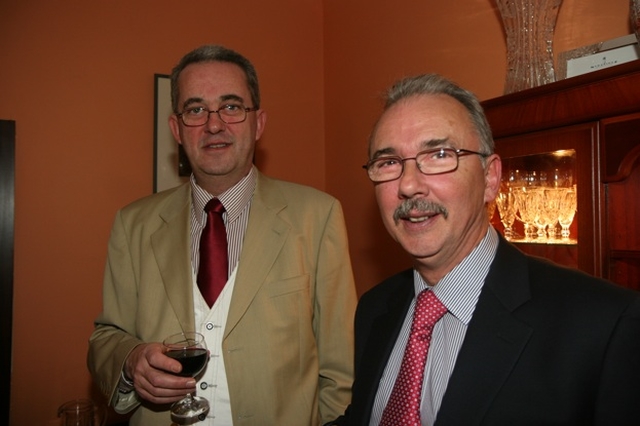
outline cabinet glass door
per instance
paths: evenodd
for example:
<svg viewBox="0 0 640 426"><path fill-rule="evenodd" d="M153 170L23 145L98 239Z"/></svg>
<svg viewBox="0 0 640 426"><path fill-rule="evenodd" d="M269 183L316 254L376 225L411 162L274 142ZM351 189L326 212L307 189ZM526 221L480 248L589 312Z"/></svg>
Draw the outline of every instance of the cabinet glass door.
<svg viewBox="0 0 640 426"><path fill-rule="evenodd" d="M500 191L496 199L497 211L505 237L512 242L538 244L565 244L574 245L578 244L577 226L572 227L577 207L577 181L574 177L576 151L571 149L514 157L506 157L502 159L502 175Z"/></svg>
<svg viewBox="0 0 640 426"><path fill-rule="evenodd" d="M600 233L596 221L600 191L594 171L598 170L596 142L597 123L591 123L496 140L496 151L502 158L502 179L500 193L496 199L496 207L491 222L505 237L527 253L548 258L558 263L596 275L602 271L597 250Z"/></svg>
<svg viewBox="0 0 640 426"><path fill-rule="evenodd" d="M605 202L601 214L604 226L603 259L604 257L603 276L620 285L640 291L640 113L624 116L602 120L601 135L602 180L605 190Z"/></svg>

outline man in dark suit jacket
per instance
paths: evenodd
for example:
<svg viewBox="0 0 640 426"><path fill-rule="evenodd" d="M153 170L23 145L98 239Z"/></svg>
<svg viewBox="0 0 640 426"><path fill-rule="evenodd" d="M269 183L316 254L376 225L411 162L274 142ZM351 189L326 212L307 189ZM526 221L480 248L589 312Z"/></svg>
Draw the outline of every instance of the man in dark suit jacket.
<svg viewBox="0 0 640 426"><path fill-rule="evenodd" d="M524 254L500 236L491 226L485 205L495 198L500 186L501 166L482 108L474 95L438 75L424 75L401 80L389 90L385 108L370 138L370 160L365 167L373 183L384 224L391 235L413 258L415 267L389 278L362 296L357 307L355 327L355 379L351 406L335 425L417 424L430 425L639 425L640 421L640 295L591 276ZM418 420L406 421L385 411L399 373L417 297L421 291L432 291L449 311L434 326L416 406ZM409 406L411 397L403 400Z"/></svg>

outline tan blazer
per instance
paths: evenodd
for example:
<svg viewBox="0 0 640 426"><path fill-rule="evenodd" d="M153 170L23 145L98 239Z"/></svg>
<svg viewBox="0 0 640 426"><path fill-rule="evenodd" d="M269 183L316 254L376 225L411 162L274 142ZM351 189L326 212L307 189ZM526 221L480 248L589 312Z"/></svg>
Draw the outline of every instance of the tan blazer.
<svg viewBox="0 0 640 426"><path fill-rule="evenodd" d="M271 179L259 173L223 340L224 361L228 380L234 425L316 425L328 422L342 413L350 401L353 357L353 320L356 298L342 209L338 201L326 194L308 187ZM88 366L97 384L118 411L128 410L127 402L118 400L117 386L124 360L132 348L142 342L158 342L171 333L195 329L190 252L190 184L135 201L117 213L110 238L103 294L103 311L96 320L96 327L90 339ZM131 426L170 425L168 407L153 407L143 402L131 419Z"/></svg>

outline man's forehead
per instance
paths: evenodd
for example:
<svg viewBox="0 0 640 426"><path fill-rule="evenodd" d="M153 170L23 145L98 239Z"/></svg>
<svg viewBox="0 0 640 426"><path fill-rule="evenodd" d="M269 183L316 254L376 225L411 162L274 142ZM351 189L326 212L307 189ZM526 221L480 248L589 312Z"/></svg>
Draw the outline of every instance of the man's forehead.
<svg viewBox="0 0 640 426"><path fill-rule="evenodd" d="M219 62L203 62L205 63L191 64L184 69L179 78L180 96L187 102L191 103L195 101L204 102L219 102L228 100L245 101L250 98L250 93L245 76L241 68L234 64L223 63Z"/></svg>
<svg viewBox="0 0 640 426"><path fill-rule="evenodd" d="M380 117L373 130L370 142L370 155L380 151L397 153L400 148L409 146L413 149L422 150L433 148L446 147L462 148L465 139L472 138L475 132L467 110L463 105L453 98L447 95L421 95L406 98L389 107Z"/></svg>

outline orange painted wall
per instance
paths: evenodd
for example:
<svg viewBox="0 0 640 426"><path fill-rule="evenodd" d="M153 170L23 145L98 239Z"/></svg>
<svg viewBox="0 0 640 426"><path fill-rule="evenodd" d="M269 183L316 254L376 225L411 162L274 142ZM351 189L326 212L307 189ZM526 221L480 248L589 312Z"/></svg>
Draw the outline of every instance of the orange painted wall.
<svg viewBox="0 0 640 426"><path fill-rule="evenodd" d="M97 398L85 366L87 339L101 305L100 292L108 234L115 211L123 205L152 191L153 110L153 73L167 73L182 54L201 43L223 43L249 56L260 73L265 108L269 115L266 133L259 145L258 162L261 169L270 175L311 185L330 192L344 202L354 267L360 293L408 263L381 227L371 188L360 166L366 159L366 138L380 107L377 95L396 78L413 73L435 71L455 79L485 99L501 95L505 71L504 37L493 0L434 1L332 0L296 0L193 3L197 10L189 11L185 4L164 0L110 1L106 2L32 0L0 3L0 118L17 121L13 372L11 388L11 425L54 425L57 407L66 400L87 396ZM628 34L627 0L565 0L558 22L556 52Z"/></svg>

